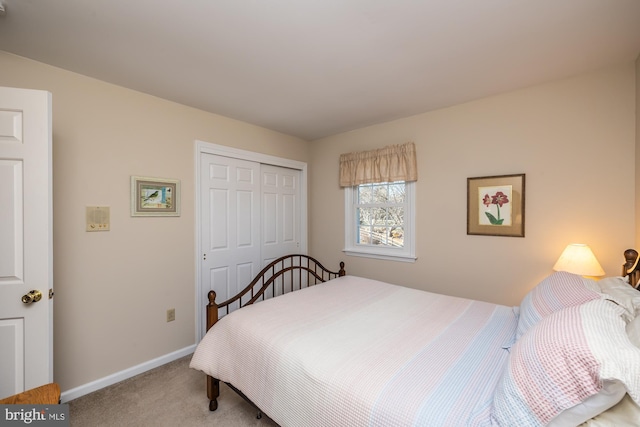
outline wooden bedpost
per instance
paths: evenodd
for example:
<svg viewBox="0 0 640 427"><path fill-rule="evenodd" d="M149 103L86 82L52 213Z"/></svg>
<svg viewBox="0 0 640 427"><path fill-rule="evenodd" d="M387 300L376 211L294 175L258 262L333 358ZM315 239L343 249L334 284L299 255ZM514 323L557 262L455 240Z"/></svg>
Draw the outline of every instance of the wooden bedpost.
<svg viewBox="0 0 640 427"><path fill-rule="evenodd" d="M345 267L345 263L344 262L340 262L340 269L338 275L339 273L339 277L345 276L346 274L346 272L344 268Z"/></svg>
<svg viewBox="0 0 640 427"><path fill-rule="evenodd" d="M206 328L207 332L218 320L218 306L215 301L216 295L215 291L211 290L208 294L208 298L209 302L206 308L206 316L207 323Z"/></svg>
<svg viewBox="0 0 640 427"><path fill-rule="evenodd" d="M214 411L218 408L218 404L217 399L220 393L219 386L219 380L207 375L207 395L210 400L209 407L209 411Z"/></svg>
<svg viewBox="0 0 640 427"><path fill-rule="evenodd" d="M638 252L633 249L628 249L624 252L625 262L623 265L623 269L622 274L623 277L628 276L629 279L629 283L632 287L636 288L640 279L640 266L638 262L639 261Z"/></svg>
<svg viewBox="0 0 640 427"><path fill-rule="evenodd" d="M212 289L208 294L209 302L206 308L206 324L207 332L218 320L218 304L215 302L216 294ZM217 399L220 393L219 386L219 380L207 375L206 382L207 380L207 395L210 400L209 407L209 411L215 411L218 406Z"/></svg>

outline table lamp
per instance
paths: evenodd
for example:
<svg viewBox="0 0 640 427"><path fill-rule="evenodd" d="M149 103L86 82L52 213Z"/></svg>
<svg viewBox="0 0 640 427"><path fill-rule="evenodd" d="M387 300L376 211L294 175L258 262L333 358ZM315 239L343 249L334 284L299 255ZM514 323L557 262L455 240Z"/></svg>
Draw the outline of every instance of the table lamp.
<svg viewBox="0 0 640 427"><path fill-rule="evenodd" d="M564 250L559 258L553 267L553 270L558 271L564 271L587 277L605 276L605 272L602 268L589 246L585 244L569 244Z"/></svg>

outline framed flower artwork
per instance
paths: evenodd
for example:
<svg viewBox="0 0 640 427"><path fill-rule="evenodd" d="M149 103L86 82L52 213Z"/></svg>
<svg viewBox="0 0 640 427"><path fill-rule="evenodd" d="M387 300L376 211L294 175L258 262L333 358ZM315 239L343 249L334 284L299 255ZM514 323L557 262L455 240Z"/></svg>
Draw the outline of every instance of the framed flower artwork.
<svg viewBox="0 0 640 427"><path fill-rule="evenodd" d="M525 211L525 174L506 175L467 178L467 235L505 236L510 237L524 237Z"/></svg>

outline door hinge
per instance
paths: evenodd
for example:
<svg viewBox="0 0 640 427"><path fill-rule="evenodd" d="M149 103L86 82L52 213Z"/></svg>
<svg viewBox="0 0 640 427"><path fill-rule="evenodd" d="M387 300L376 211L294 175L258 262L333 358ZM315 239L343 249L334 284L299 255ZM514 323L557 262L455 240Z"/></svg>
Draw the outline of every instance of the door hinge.
<svg viewBox="0 0 640 427"><path fill-rule="evenodd" d="M52 299L54 295L54 292L52 288L50 289L49 290L49 299Z"/></svg>

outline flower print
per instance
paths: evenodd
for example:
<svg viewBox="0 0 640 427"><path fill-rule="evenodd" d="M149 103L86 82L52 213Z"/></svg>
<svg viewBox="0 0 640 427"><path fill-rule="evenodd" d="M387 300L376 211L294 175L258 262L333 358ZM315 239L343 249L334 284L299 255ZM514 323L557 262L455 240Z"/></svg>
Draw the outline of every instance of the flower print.
<svg viewBox="0 0 640 427"><path fill-rule="evenodd" d="M488 209L485 214L489 220L492 225L502 225L505 218L501 218L500 208L505 204L509 203L508 196L501 191L497 191L492 197L487 194L486 193L481 202L489 208L490 204L496 205L497 213L497 217L492 214Z"/></svg>
<svg viewBox="0 0 640 427"><path fill-rule="evenodd" d="M508 196L503 193L504 192L498 191L495 195L491 197L491 203L494 204L498 205L500 207L504 206L502 205L508 203L509 203ZM484 201L482 202L486 204L486 202ZM485 195L485 200L486 200L487 195L486 197ZM488 208L488 203L487 206Z"/></svg>

